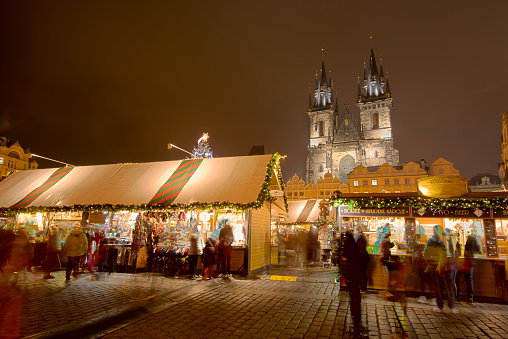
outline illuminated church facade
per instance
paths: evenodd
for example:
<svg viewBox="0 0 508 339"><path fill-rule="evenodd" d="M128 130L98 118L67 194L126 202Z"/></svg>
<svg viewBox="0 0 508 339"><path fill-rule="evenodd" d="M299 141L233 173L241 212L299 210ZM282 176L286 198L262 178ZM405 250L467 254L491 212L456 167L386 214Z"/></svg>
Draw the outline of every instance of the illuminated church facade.
<svg viewBox="0 0 508 339"><path fill-rule="evenodd" d="M315 183L327 173L331 173L333 177L339 178L342 183L346 183L348 174L358 165L368 167L386 164L393 166L399 165L399 152L394 147L392 135L391 117L393 110L392 97L387 77L385 79L382 64L378 71L373 50L371 49L369 62L368 66L364 64L364 72L363 83L358 82L357 106L360 112L355 114L346 104L340 111L333 90L333 84L330 71L327 76L323 59L319 78L316 74L316 85L313 95L309 92L309 100L308 113L310 121L310 141L308 147L308 156L306 162L306 181Z"/></svg>

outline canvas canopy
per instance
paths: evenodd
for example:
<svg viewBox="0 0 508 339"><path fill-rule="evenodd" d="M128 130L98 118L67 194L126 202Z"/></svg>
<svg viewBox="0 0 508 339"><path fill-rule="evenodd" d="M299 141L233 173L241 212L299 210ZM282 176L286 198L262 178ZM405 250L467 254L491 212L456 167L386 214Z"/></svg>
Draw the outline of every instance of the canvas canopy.
<svg viewBox="0 0 508 339"><path fill-rule="evenodd" d="M191 207L224 204L231 204L241 208L255 207L265 200L270 200L269 189L274 175L280 175L279 157L277 153L270 155L201 159L190 159L174 161L131 164L117 164L93 166L71 167L20 171L12 174L0 183L0 211L29 210L36 207L40 208L59 209L72 206L97 206L100 210L100 205L160 207ZM275 182L282 182L282 178L277 178Z"/></svg>
<svg viewBox="0 0 508 339"><path fill-rule="evenodd" d="M315 222L319 219L320 205L322 199L313 199L307 200L292 201L288 203L288 209L287 218L284 223L290 224L301 223L310 223Z"/></svg>

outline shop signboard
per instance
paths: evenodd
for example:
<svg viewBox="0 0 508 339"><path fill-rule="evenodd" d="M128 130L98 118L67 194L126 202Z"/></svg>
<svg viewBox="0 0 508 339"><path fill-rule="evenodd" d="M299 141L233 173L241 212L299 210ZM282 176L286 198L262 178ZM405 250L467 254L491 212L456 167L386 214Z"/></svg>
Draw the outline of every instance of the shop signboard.
<svg viewBox="0 0 508 339"><path fill-rule="evenodd" d="M365 208L367 209L354 208L350 209L349 206L339 206L339 210L340 216L345 217L410 217L409 207L384 208Z"/></svg>
<svg viewBox="0 0 508 339"><path fill-rule="evenodd" d="M504 209L494 209L493 212L493 217L496 219L507 219L508 217L508 210Z"/></svg>
<svg viewBox="0 0 508 339"><path fill-rule="evenodd" d="M413 209L412 214L413 217L420 218L430 217L435 218L441 218L464 219L483 219L490 218L490 209L486 209L486 210L470 208L471 209L464 209L448 208L446 209Z"/></svg>
<svg viewBox="0 0 508 339"><path fill-rule="evenodd" d="M341 218L340 219L340 231L342 232L346 232L349 228L349 217L343 217Z"/></svg>
<svg viewBox="0 0 508 339"><path fill-rule="evenodd" d="M406 240L407 247L406 249L407 253L412 253L414 248L414 246L416 243L416 223L415 218L405 218L405 222Z"/></svg>
<svg viewBox="0 0 508 339"><path fill-rule="evenodd" d="M486 257L491 258L498 257L498 249L496 229L495 220L493 219L485 219L484 222L485 233L486 249Z"/></svg>
<svg viewBox="0 0 508 339"><path fill-rule="evenodd" d="M423 178L417 180L418 189L423 195L427 197L438 198L443 198L460 197L469 194L468 183L466 178L455 176L431 176Z"/></svg>

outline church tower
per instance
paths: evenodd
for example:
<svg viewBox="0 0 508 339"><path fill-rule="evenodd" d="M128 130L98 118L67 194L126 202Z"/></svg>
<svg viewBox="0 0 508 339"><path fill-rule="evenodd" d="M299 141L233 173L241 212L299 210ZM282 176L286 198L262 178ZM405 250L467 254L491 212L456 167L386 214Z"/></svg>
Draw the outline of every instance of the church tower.
<svg viewBox="0 0 508 339"><path fill-rule="evenodd" d="M395 166L399 164L399 152L393 146L391 119L393 108L392 97L389 85L388 78L385 78L382 64L378 72L378 70L373 50L371 49L368 69L364 62L364 72L363 87L358 82L358 90L357 105L360 112L360 116L362 132L362 139L361 164L367 167L372 166L379 166L385 163Z"/></svg>
<svg viewBox="0 0 508 339"><path fill-rule="evenodd" d="M309 98L308 113L310 121L310 133L309 156L307 160L306 181L315 181L319 177L331 170L332 164L326 160L331 158L326 154L330 152L329 147L333 139L337 114L334 101L333 88L333 84L330 71L327 76L323 57L319 77L316 73L316 83L314 93L309 93Z"/></svg>

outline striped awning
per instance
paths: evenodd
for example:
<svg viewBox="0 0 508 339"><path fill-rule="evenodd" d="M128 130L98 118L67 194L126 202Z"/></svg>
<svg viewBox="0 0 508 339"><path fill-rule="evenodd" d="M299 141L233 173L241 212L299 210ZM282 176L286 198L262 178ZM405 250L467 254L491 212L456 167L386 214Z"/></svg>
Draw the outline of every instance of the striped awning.
<svg viewBox="0 0 508 339"><path fill-rule="evenodd" d="M272 154L251 156L204 159L190 159L175 161L129 164L119 164L28 170L16 172L0 182L0 209L13 208L48 207L57 207L79 205L124 205L177 204L186 205L198 203L227 202L234 204L248 204L257 201L272 174L267 172L274 158Z"/></svg>

